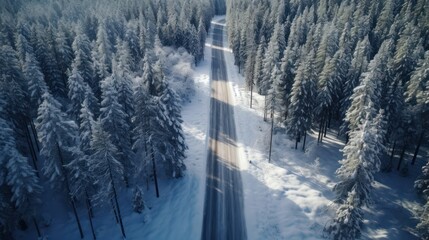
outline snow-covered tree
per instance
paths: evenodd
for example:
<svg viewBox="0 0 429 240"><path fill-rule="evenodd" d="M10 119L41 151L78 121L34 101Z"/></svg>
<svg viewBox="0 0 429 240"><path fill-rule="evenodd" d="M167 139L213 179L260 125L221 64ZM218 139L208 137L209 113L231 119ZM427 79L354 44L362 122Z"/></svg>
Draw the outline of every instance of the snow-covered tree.
<svg viewBox="0 0 429 240"><path fill-rule="evenodd" d="M105 21L103 21L98 25L97 38L95 48L93 52L93 58L94 62L95 70L99 79L103 79L109 76L111 72L111 66L112 62L113 50L112 44L108 37L108 34L106 30L107 26Z"/></svg>
<svg viewBox="0 0 429 240"><path fill-rule="evenodd" d="M96 96L100 96L101 93L98 81L94 77L94 72L93 63L91 57L91 44L87 36L83 32L83 30L79 27L72 45L75 57L72 64L72 69L76 68L84 80L92 89L92 90Z"/></svg>
<svg viewBox="0 0 429 240"><path fill-rule="evenodd" d="M181 115L181 111L176 93L167 85L163 93L160 98L161 110L164 115L163 123L165 128L162 139L164 140L156 139L159 143L159 149L164 156L163 157L168 175L174 178L180 177L184 175L184 171L186 168L183 161L185 157L185 151L187 148L185 141L184 134L181 126L182 120Z"/></svg>
<svg viewBox="0 0 429 240"><path fill-rule="evenodd" d="M360 236L360 226L363 220L362 215L362 206L368 206L371 202L371 190L374 179L373 175L380 170L380 155L385 151L383 141L385 132L384 111L381 110L377 115L374 115L374 105L370 103L368 108L364 111L366 115L358 121L359 125L354 130L350 132L350 139L344 148L343 153L344 158L340 161L341 167L335 172L340 180L334 187L334 191L337 196L337 200L340 204L340 208L337 211L333 223L324 229L335 239L343 239L348 236L354 238Z"/></svg>
<svg viewBox="0 0 429 240"><path fill-rule="evenodd" d="M49 90L44 80L44 77L42 72L35 57L31 53L27 53L23 67L23 71L25 79L28 83L28 88L30 96L30 101L32 105L32 108L37 109L38 105L41 103L43 94Z"/></svg>
<svg viewBox="0 0 429 240"><path fill-rule="evenodd" d="M16 142L13 131L8 122L3 118L5 115L1 114L0 119L0 152L2 153L0 157L0 188L6 186L10 191L10 200L13 204L15 210L18 211L21 216L26 217L32 216L35 211L34 205L39 199L39 195L41 191L41 187L39 184L39 180L34 170L30 165L27 158L25 157L18 151ZM0 113L3 113L3 112L0 105Z"/></svg>
<svg viewBox="0 0 429 240"><path fill-rule="evenodd" d="M429 199L429 161L427 164L422 167L422 173L420 177L416 180L414 186L418 193L423 195L426 199Z"/></svg>
<svg viewBox="0 0 429 240"><path fill-rule="evenodd" d="M86 92L86 83L77 69L75 66L72 70L71 74L68 79L68 97L71 103L70 114L76 122L78 120L81 108L81 105L85 98Z"/></svg>
<svg viewBox="0 0 429 240"><path fill-rule="evenodd" d="M286 122L286 126L289 136L299 142L301 137L305 136L306 132L310 129L312 123L314 106L316 95L316 85L317 77L314 64L314 52L313 52L305 56L305 60L301 61L296 74L292 88L290 104L288 111L288 114Z"/></svg>
<svg viewBox="0 0 429 240"><path fill-rule="evenodd" d="M355 88L352 96L351 97L351 103L349 109L347 110L346 117L345 121L346 121L350 130L351 131L355 130L360 123L360 121L365 118L367 113L365 109L372 105L379 104L381 95L380 85L382 81L386 76L387 63L390 55L390 50L392 45L390 40L386 40L382 45L378 53L370 63L369 62L368 71L361 76L361 82L359 86ZM373 107L377 108L377 106L373 106Z"/></svg>
<svg viewBox="0 0 429 240"><path fill-rule="evenodd" d="M63 168L64 164L67 164L79 150L78 128L75 122L68 119L67 115L61 110L62 106L53 96L46 92L42 97L43 101L40 105L38 111L38 115L36 123L37 134L42 147L40 153L44 158L43 174L48 178L50 183L57 185L60 181L62 182L65 173Z"/></svg>
<svg viewBox="0 0 429 240"><path fill-rule="evenodd" d="M115 86L117 81L115 74L111 74L113 75L103 80L102 85L102 99L100 113L100 121L105 131L109 133L112 143L115 145L119 152L117 157L125 169L125 180L128 185L130 175L132 176L134 168L132 163L131 138L129 135L130 127L127 121L127 115L124 111L124 107L119 102L119 94L118 90Z"/></svg>
<svg viewBox="0 0 429 240"><path fill-rule="evenodd" d="M134 191L133 200L133 210L138 213L142 213L145 207L145 205L143 197L143 192L141 188L137 186L136 186Z"/></svg>
<svg viewBox="0 0 429 240"><path fill-rule="evenodd" d="M254 74L253 83L257 85L258 86L262 85L263 79L262 81L263 75L263 60L264 54L266 50L266 45L265 40L263 37L258 47L255 58L255 63Z"/></svg>
<svg viewBox="0 0 429 240"><path fill-rule="evenodd" d="M358 196L355 190L353 190L348 193L347 199L344 203L340 205L336 211L336 216L331 224L325 227L325 231L327 231L333 239L337 240L354 239L358 239L361 235L361 229L362 225L363 217L362 209L358 206L357 201Z"/></svg>

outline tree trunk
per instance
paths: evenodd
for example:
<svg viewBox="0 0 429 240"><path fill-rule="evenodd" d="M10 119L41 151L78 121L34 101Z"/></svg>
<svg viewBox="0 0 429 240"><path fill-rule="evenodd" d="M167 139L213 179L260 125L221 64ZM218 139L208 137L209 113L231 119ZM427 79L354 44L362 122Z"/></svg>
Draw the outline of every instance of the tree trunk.
<svg viewBox="0 0 429 240"><path fill-rule="evenodd" d="M400 167L404 157L406 149L406 145L404 145L402 150L401 153L397 168L398 172L400 169Z"/></svg>
<svg viewBox="0 0 429 240"><path fill-rule="evenodd" d="M35 128L34 121L32 120L30 120L30 124L33 134L34 141L37 149L37 152L40 152L40 148L37 137L37 132Z"/></svg>
<svg viewBox="0 0 429 240"><path fill-rule="evenodd" d="M297 149L300 136L299 138L299 135L296 139L295 149Z"/></svg>
<svg viewBox="0 0 429 240"><path fill-rule="evenodd" d="M267 121L267 97L265 94L264 99L264 121Z"/></svg>
<svg viewBox="0 0 429 240"><path fill-rule="evenodd" d="M118 222L119 224L119 219L116 209L115 205L113 201L113 199L111 199L111 203L115 218L117 224Z"/></svg>
<svg viewBox="0 0 429 240"><path fill-rule="evenodd" d="M25 132L27 142L29 149L33 165L35 172L37 177L40 178L39 171L37 165L37 158L35 153L34 150L28 130L27 126Z"/></svg>
<svg viewBox="0 0 429 240"><path fill-rule="evenodd" d="M394 141L391 153L390 160L393 160L396 146L396 141Z"/></svg>
<svg viewBox="0 0 429 240"><path fill-rule="evenodd" d="M304 135L302 150L305 151L306 139L307 134L305 130Z"/></svg>
<svg viewBox="0 0 429 240"><path fill-rule="evenodd" d="M419 150L420 147L424 137L424 131L422 131L422 134L421 132L420 137L416 148L411 162L411 165L414 165L417 158L417 157Z"/></svg>
<svg viewBox="0 0 429 240"><path fill-rule="evenodd" d="M75 203L73 197L71 197L71 192L68 178L67 173L64 167L64 163L60 148L59 149L59 145L57 143L57 148L59 155L61 166L64 177L65 182L67 190L68 196L72 205L73 210L74 214L78 227L81 239L85 238L84 237L82 228L79 217L77 211Z"/></svg>
<svg viewBox="0 0 429 240"><path fill-rule="evenodd" d="M269 162L271 162L272 147L273 135L273 131L274 121L273 110L271 113L271 131L269 151Z"/></svg>
<svg viewBox="0 0 429 240"><path fill-rule="evenodd" d="M325 120L325 124L323 125L325 125L324 132L323 136L326 137L327 136L328 122L329 121Z"/></svg>
<svg viewBox="0 0 429 240"><path fill-rule="evenodd" d="M33 215L32 220L37 232L38 238L39 238L43 237L41 235L40 229L36 220L34 216Z"/></svg>
<svg viewBox="0 0 429 240"><path fill-rule="evenodd" d="M96 236L93 224L93 222L92 217L93 219L92 207L88 198L87 197L86 205L87 209L88 217L90 224L92 235L94 240L96 239Z"/></svg>
<svg viewBox="0 0 429 240"><path fill-rule="evenodd" d="M157 175L156 164L154 153L153 147L151 143L151 152L152 164L153 168L154 180L156 192L156 197L159 198L159 191Z"/></svg>
<svg viewBox="0 0 429 240"><path fill-rule="evenodd" d="M318 138L318 142L320 142L321 144L323 137L323 133L322 135L323 131L323 129L324 123L323 125L324 121L324 117L322 115L322 118L320 120L319 131Z"/></svg>
<svg viewBox="0 0 429 240"><path fill-rule="evenodd" d="M250 87L250 108L252 108L253 94L253 80Z"/></svg>
<svg viewBox="0 0 429 240"><path fill-rule="evenodd" d="M121 231L124 238L126 238L126 236L123 223L122 218L118 201L117 196L117 194L115 186L111 169L109 164L109 173L112 186L112 190L114 195L115 202L118 215L121 228Z"/></svg>
<svg viewBox="0 0 429 240"><path fill-rule="evenodd" d="M87 209L89 209L90 217L93 218L94 216L92 208L92 206L89 195L88 194L87 190L85 190L86 200L86 202L89 208Z"/></svg>

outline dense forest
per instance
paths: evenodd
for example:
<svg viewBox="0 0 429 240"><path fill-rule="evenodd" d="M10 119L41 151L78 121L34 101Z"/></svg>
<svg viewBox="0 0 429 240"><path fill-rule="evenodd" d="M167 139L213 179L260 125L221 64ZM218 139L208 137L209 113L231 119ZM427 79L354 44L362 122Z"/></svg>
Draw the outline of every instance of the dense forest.
<svg viewBox="0 0 429 240"><path fill-rule="evenodd" d="M429 0L415 0L411 1L397 0L369 1L345 0L290 1L238 0L229 2L227 8L227 21L230 46L233 50L236 64L245 78L248 89L265 96L265 115L272 111L277 126L285 131L296 142L295 149L300 141L304 150L306 134L313 130L318 131L318 141L322 142L328 128L334 125L338 126L338 135L343 136L346 142L340 168L336 171L339 181L335 186L337 209L334 219L324 229L334 239L353 239L359 237L364 218L362 208L371 204L371 186L376 172L396 169L406 173L410 165L414 165L421 145L428 143L429 111ZM422 239L429 239L429 162L423 169L423 174L417 180L415 186L426 202L417 229ZM399 154L399 164L393 167L392 158ZM407 151L412 157L406 160Z"/></svg>
<svg viewBox="0 0 429 240"><path fill-rule="evenodd" d="M76 221L76 229L83 239L82 226L75 208L86 206L90 221L93 217L93 207L106 206L112 208L121 226L122 236L126 237L126 227L123 226L118 195L124 187L134 192L134 198L129 200L137 213L144 209L143 193L139 186L146 182L157 182L157 176L176 178L183 176L186 168L184 162L186 145L181 125L181 102L191 93L192 85L186 75L172 74L169 67L174 59L192 59L190 64L197 64L203 59L205 39L211 20L215 13L224 14L226 5L221 1L178 0L76 1L37 0L31 1L2 0L0 10L0 210L0 239L12 239L13 230L31 224L37 229L38 237L44 237L38 226L40 217L41 194L53 188L66 198ZM95 239L92 220L91 228ZM182 85L181 89L171 87Z"/></svg>

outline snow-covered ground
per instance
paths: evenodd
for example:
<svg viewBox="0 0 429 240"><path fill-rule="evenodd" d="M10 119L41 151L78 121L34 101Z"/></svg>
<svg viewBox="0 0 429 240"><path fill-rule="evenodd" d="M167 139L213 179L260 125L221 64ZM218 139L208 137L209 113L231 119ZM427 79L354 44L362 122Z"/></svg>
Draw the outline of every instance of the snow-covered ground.
<svg viewBox="0 0 429 240"><path fill-rule="evenodd" d="M335 132L329 132L323 143L317 146L314 133L309 135L306 152L294 149L294 142L289 141L285 134L279 131L274 135L273 142L272 161L268 163L268 149L270 137L270 123L263 121L264 97L254 93L253 108L249 108L250 93L244 86L244 80L233 64L233 57L230 49L225 48L225 57L228 75L235 102L234 107L243 180L246 222L249 239L323 239L323 228L335 211L334 196L331 190L336 181L335 172L342 157L340 150L344 144L336 138ZM193 76L195 83L195 96L183 108L183 127L189 147L186 160L187 170L185 177L177 180L160 180L160 198L156 198L152 182L144 196L148 209L141 215L134 213L131 206L132 190L124 190L121 195L120 204L128 239L200 239L203 214L207 151L206 140L208 125L210 93L211 37L209 33L205 51L205 60L196 68ZM363 238L374 239L416 239L411 233L416 223L412 218L419 202L413 188L413 182L420 169L420 163L410 169L409 177L404 177L396 171L377 174L374 195L374 204L365 213L366 220ZM59 196L47 191L42 209L51 226L46 228L41 224L42 233L50 239L80 239L70 207L65 205L63 199L47 200ZM121 239L120 229L110 208L95 208L94 224L98 239ZM86 239L91 239L88 219L84 207L79 205L79 212ZM35 239L35 229L31 224L29 232L15 231L15 239ZM221 20L223 16L217 16L214 21ZM225 33L224 45L228 43Z"/></svg>
<svg viewBox="0 0 429 240"><path fill-rule="evenodd" d="M333 216L337 206L332 202L335 196L332 189L336 181L335 171L339 166L338 161L342 159L342 149L345 142L336 138L337 132L331 129L322 144L317 144L317 133L311 133L307 138L306 152L301 151L301 146L295 151L295 141L290 141L284 131L276 131L273 138L272 161L268 162L270 134L271 124L263 120L264 97L253 92L253 108L250 108L250 93L245 87L244 78L239 74L230 48L226 48L225 57L230 82L235 100L235 114L241 157L241 162L245 199L245 211L248 235L249 239L323 239L323 228ZM412 229L417 224L413 216L419 206L419 200L413 188L413 183L421 168L424 161L420 161L417 165L410 168L409 176L405 177L398 172L384 173L377 174L373 197L375 203L366 210L364 217L366 219L362 239L417 239ZM224 43L228 43L226 33Z"/></svg>

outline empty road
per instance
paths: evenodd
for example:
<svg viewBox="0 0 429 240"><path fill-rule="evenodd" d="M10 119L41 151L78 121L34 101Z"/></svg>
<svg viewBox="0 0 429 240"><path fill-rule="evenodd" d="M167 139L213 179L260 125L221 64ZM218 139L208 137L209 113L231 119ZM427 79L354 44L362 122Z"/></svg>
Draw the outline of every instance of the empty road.
<svg viewBox="0 0 429 240"><path fill-rule="evenodd" d="M213 34L211 76L211 83L212 93L210 105L210 123L208 147L207 170L207 175L205 197L203 222L202 231L202 239L229 239L247 239L243 202L242 182L239 167L236 140L237 140L235 127L233 106L231 102L230 92L224 58L223 39L224 21L216 23L212 23L213 30Z"/></svg>

